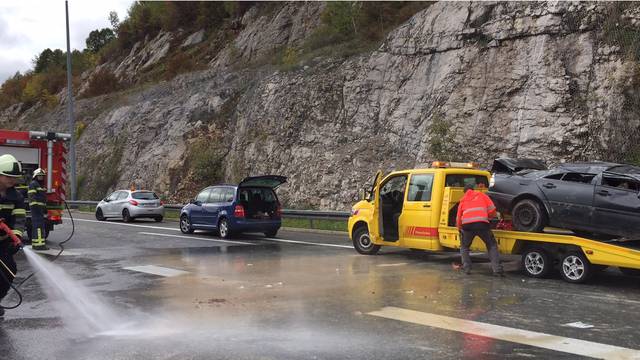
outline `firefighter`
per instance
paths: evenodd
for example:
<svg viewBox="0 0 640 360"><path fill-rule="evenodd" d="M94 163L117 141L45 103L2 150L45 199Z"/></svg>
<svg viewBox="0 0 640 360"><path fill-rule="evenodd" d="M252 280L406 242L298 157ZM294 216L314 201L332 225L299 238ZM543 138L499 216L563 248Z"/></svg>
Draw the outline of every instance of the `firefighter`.
<svg viewBox="0 0 640 360"><path fill-rule="evenodd" d="M13 231L18 238L22 238L25 224L26 214L24 199L14 187L22 176L20 163L11 155L7 154L0 156L0 216L4 221ZM17 267L13 255L19 250L13 244L7 233L0 232L0 300L2 300L10 288L12 282L17 271ZM0 316L4 315L4 309L0 308Z"/></svg>
<svg viewBox="0 0 640 360"><path fill-rule="evenodd" d="M33 250L48 250L45 241L45 216L47 212L46 205L46 188L43 188L45 181L46 170L39 168L33 172L33 179L29 185L28 195L29 201L29 206L31 213L31 228L32 246Z"/></svg>
<svg viewBox="0 0 640 360"><path fill-rule="evenodd" d="M474 191L475 187L472 183L464 186L464 195L459 204L456 223L461 232L461 248L462 268L465 273L469 274L471 270L471 261L469 253L469 249L474 238L478 235L485 244L491 261L494 276L505 276L500 262L497 243L491 230L490 220L497 215L496 207L490 198L485 194L479 191Z"/></svg>

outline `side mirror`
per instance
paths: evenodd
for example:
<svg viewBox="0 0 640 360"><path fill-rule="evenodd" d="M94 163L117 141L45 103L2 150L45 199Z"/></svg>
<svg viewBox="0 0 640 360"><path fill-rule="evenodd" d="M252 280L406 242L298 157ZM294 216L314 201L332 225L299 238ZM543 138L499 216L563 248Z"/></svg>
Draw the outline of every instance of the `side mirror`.
<svg viewBox="0 0 640 360"><path fill-rule="evenodd" d="M197 200L195 200L194 199L193 204L197 206L201 206L202 204L202 202Z"/></svg>
<svg viewBox="0 0 640 360"><path fill-rule="evenodd" d="M106 202L110 202L110 199L108 198L104 198L103 201Z"/></svg>

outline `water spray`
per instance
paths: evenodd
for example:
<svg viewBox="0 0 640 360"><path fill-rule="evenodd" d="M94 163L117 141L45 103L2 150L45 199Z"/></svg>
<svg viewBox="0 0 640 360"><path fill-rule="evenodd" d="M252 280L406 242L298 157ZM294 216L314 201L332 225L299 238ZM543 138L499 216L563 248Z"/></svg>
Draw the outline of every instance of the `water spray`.
<svg viewBox="0 0 640 360"><path fill-rule="evenodd" d="M18 302L12 306L6 306L0 305L0 308L9 310L19 307L22 303L23 297L18 288L35 275L35 271L34 271L17 285L15 285L7 278L3 272L0 272L0 278L10 284L10 286L18 296ZM0 229L9 235L16 253L23 249L23 244L19 237L16 236L11 228L5 223L3 219L0 219ZM59 252L54 257L51 262L55 261L60 256L64 250L64 244L71 240L75 232L75 225L71 211L66 201L62 200L69 215L72 226L72 230L68 238L57 244L60 248ZM16 278L16 274L0 259L0 265L8 271L12 275L14 280Z"/></svg>

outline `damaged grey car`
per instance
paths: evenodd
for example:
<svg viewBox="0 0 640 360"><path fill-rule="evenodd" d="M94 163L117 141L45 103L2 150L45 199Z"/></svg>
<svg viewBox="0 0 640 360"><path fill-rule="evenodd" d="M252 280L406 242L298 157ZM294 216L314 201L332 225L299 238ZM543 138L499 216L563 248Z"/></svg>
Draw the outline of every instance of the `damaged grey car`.
<svg viewBox="0 0 640 360"><path fill-rule="evenodd" d="M541 232L546 226L572 230L577 236L596 238L617 238L640 239L640 167L622 164L603 162L570 163L560 164L548 170L542 161L531 159L511 159L506 158L495 160L492 169L493 176L488 193L501 213L511 215L513 227L518 231Z"/></svg>

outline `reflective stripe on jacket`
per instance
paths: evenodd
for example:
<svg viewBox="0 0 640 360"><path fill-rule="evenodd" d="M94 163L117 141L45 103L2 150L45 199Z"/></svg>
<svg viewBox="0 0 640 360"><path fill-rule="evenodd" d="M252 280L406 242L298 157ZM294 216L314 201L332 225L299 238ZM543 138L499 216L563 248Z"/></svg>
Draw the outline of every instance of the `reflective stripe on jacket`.
<svg viewBox="0 0 640 360"><path fill-rule="evenodd" d="M26 219L26 211L23 197L14 187L7 189L5 196L0 195L0 218L5 219L5 223L10 227L17 236L22 237L24 232ZM2 231L0 231L0 244L5 243L6 239L2 237L7 235Z"/></svg>
<svg viewBox="0 0 640 360"><path fill-rule="evenodd" d="M490 219L496 216L496 207L490 198L484 193L472 190L468 190L464 195L459 204L456 223L457 227L467 224L479 222L489 223Z"/></svg>
<svg viewBox="0 0 640 360"><path fill-rule="evenodd" d="M28 195L29 205L31 207L35 206L39 206L46 207L46 189L42 187L38 181L34 179L29 185Z"/></svg>

